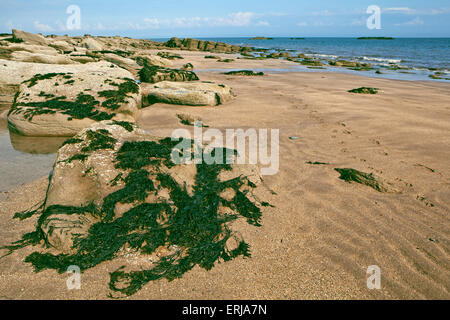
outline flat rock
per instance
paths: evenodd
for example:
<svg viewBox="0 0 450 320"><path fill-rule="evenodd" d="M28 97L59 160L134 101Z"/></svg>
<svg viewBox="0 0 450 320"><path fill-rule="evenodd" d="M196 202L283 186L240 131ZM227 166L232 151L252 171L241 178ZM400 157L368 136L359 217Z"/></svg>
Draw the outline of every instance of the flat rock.
<svg viewBox="0 0 450 320"><path fill-rule="evenodd" d="M142 85L143 95L143 105L150 105L157 102L171 104L195 106L216 106L231 100L233 96L231 88L225 85L208 82L171 82L166 81L151 85Z"/></svg>
<svg viewBox="0 0 450 320"><path fill-rule="evenodd" d="M111 119L134 122L141 106L140 88L131 77L114 77L98 72L86 72L70 73L66 72L37 75L21 84L15 101L8 115L8 125L11 131L27 136L73 136L81 130L98 121Z"/></svg>

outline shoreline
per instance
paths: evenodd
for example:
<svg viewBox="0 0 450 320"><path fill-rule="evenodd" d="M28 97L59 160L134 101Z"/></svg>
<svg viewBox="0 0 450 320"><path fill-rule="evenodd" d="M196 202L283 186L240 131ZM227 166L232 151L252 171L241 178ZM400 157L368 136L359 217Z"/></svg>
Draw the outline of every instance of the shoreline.
<svg viewBox="0 0 450 320"><path fill-rule="evenodd" d="M267 186L276 193L265 199L275 206L263 214L263 227L259 231L242 225L238 229L252 245L252 258L235 260L218 265L209 272L196 268L173 282L162 280L147 285L131 299L428 299L445 299L449 297L448 266L448 219L450 191L447 182L450 175L449 152L447 147L450 115L448 85L425 81L397 81L336 73L295 73L271 74L261 77L230 76L218 73L198 72L201 81L218 81L232 87L236 98L219 107L194 107L157 104L143 110L138 125L158 136L166 136L181 126L176 115L180 113L200 118L212 128L280 128L280 174L265 179ZM2 296L29 299L97 299L107 296L107 273L125 263L124 259L105 263L84 272L82 289L74 293L65 289L66 275L49 270L37 274L22 260L31 251L24 249L0 261ZM42 200L48 179L42 178L12 190L0 202L2 245L12 242L20 235L32 229L35 221L18 222L10 219L14 212L27 209ZM347 167L375 173L391 184L399 193L379 193L364 186L341 181L334 169ZM382 291L371 291L366 288L366 268L374 264L380 265L383 274ZM215 61L204 61L204 53L183 51L184 60L179 61L175 66L188 62L200 67L221 64ZM346 91L363 85L380 88L378 95L353 95ZM225 68L253 67L261 63L257 61L236 60ZM273 66L285 66L290 64L282 61L262 61ZM306 164L309 160L331 163L323 166ZM433 207L428 206L418 195L433 203ZM289 140L290 136L298 136L299 140Z"/></svg>

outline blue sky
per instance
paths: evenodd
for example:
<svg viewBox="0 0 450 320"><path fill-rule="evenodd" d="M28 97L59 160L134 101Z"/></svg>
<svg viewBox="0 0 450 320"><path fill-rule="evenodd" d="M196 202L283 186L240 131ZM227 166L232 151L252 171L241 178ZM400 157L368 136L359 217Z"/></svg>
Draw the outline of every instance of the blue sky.
<svg viewBox="0 0 450 320"><path fill-rule="evenodd" d="M425 1L411 0L406 1L356 0L345 1L327 0L318 1L280 0L146 0L68 0L0 0L0 32L8 32L13 28L46 34L59 34L82 35L86 33L94 35L118 35L147 38L180 37L205 37L292 36L304 37L321 36L383 36L406 37L450 37L450 1L432 0ZM366 12L369 5L378 5L381 9L381 30L369 30L365 24L369 16ZM69 16L66 12L69 5L78 5L81 13L81 29L68 30L66 22Z"/></svg>

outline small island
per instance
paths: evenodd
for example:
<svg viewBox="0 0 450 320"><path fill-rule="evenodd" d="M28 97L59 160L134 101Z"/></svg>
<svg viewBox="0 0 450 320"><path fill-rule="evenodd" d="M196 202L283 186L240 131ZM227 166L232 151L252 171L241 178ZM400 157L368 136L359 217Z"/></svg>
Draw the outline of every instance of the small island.
<svg viewBox="0 0 450 320"><path fill-rule="evenodd" d="M275 38L265 37L252 37L254 38L249 38L249 40L272 40Z"/></svg>
<svg viewBox="0 0 450 320"><path fill-rule="evenodd" d="M390 37L361 37L357 38L357 40L394 40L394 38Z"/></svg>

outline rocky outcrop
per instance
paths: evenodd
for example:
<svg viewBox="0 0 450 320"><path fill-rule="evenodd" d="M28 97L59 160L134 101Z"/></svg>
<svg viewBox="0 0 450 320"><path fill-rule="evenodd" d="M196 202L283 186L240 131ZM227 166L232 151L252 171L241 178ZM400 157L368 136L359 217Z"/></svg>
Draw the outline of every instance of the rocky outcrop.
<svg viewBox="0 0 450 320"><path fill-rule="evenodd" d="M141 81L148 83L155 83L165 81L194 81L199 80L198 76L194 72L190 71L176 69L172 69L155 66L145 65L138 73Z"/></svg>
<svg viewBox="0 0 450 320"><path fill-rule="evenodd" d="M19 30L16 29L12 29L13 38L18 39L20 39L27 43L32 44L43 45L47 45L48 43L47 39L42 36L43 35L38 34L34 34Z"/></svg>
<svg viewBox="0 0 450 320"><path fill-rule="evenodd" d="M81 46L94 51L99 51L103 50L103 46L99 42L94 39L90 37L85 37L81 42Z"/></svg>
<svg viewBox="0 0 450 320"><path fill-rule="evenodd" d="M25 51L14 51L11 55L11 60L15 61L30 62L36 63L55 64L71 64L78 63L63 55L50 55L38 53L32 53Z"/></svg>
<svg viewBox="0 0 450 320"><path fill-rule="evenodd" d="M146 65L150 65L164 67L171 67L174 63L168 59L163 58L157 55L141 55L134 58L138 65L142 66Z"/></svg>
<svg viewBox="0 0 450 320"><path fill-rule="evenodd" d="M73 136L81 130L98 121L114 119L134 122L141 106L140 88L133 79L121 77L116 77L94 72L68 73L58 73L38 74L21 84L19 91L8 114L8 125L11 131L17 133L28 136Z"/></svg>
<svg viewBox="0 0 450 320"><path fill-rule="evenodd" d="M233 95L230 87L222 84L218 84L210 82L161 82L154 85L143 86L143 104L144 106L156 103L163 103L193 106L216 106L224 103L232 99Z"/></svg>
<svg viewBox="0 0 450 320"><path fill-rule="evenodd" d="M251 51L251 48L247 47L243 47L219 42L207 41L200 40L188 38L182 39L176 38L172 38L164 44L166 47L173 48L178 48L183 50L198 51L216 52L225 53L238 53L244 51Z"/></svg>

